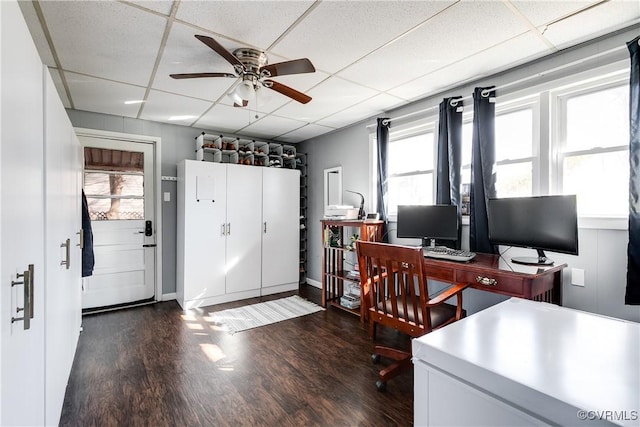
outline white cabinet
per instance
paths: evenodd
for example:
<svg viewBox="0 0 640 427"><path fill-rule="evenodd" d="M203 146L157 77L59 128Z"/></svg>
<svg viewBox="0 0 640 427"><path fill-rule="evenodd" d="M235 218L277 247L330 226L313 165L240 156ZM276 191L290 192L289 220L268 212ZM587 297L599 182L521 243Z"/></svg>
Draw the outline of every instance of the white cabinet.
<svg viewBox="0 0 640 427"><path fill-rule="evenodd" d="M262 288L280 286L284 289L274 291L279 292L293 289L297 289L299 276L299 235L300 231L299 212L299 181L300 171L275 168L264 168L262 184L262 210L263 222L262 255ZM295 263L290 262L295 259Z"/></svg>
<svg viewBox="0 0 640 427"><path fill-rule="evenodd" d="M180 305L186 309L253 297L268 293L297 289L298 245L298 219L299 201L298 172L294 170L282 170L189 160L178 163L177 270L177 299ZM283 221L288 221L287 226L283 226Z"/></svg>
<svg viewBox="0 0 640 427"><path fill-rule="evenodd" d="M17 3L13 1L0 1L0 84L1 88L0 127L0 242L0 348L0 425L58 425L65 391L78 340L81 317L80 294L80 254L76 232L80 231L79 147L71 125L46 68L41 62ZM24 285L25 277L16 277L27 269L33 264L33 315L27 330L23 320L12 322L12 318L25 316ZM69 269L60 262L70 260ZM67 257L67 238L70 243Z"/></svg>

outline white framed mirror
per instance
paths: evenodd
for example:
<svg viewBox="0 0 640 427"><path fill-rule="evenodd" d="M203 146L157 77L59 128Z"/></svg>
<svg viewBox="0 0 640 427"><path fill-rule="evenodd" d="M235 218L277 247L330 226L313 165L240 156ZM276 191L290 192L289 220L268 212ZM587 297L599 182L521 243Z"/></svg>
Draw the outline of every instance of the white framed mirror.
<svg viewBox="0 0 640 427"><path fill-rule="evenodd" d="M342 183L342 169L341 165L336 167L324 169L324 215L327 217L329 206L335 206L342 205L343 201L342 194L343 194Z"/></svg>

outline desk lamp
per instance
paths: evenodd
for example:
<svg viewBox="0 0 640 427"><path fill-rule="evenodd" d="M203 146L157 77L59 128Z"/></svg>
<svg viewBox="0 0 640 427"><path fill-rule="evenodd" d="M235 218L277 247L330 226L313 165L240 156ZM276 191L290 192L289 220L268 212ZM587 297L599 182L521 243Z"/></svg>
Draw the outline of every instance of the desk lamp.
<svg viewBox="0 0 640 427"><path fill-rule="evenodd" d="M352 193L359 195L361 199L360 202L359 210L358 215L358 219L362 220L363 219L365 218L364 205L364 195L358 192L347 190L344 191Z"/></svg>

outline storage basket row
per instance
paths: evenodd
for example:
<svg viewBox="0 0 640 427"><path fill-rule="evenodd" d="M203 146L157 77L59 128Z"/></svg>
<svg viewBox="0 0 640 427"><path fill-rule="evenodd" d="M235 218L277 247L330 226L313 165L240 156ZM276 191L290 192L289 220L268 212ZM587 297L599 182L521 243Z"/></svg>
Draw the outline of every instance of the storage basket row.
<svg viewBox="0 0 640 427"><path fill-rule="evenodd" d="M285 145L277 143L270 143L252 140L214 135L203 133L196 138L196 160L238 164L273 167L283 167L292 169L296 169L302 161L301 156L297 156L295 147L291 145ZM303 159L306 164L306 157Z"/></svg>

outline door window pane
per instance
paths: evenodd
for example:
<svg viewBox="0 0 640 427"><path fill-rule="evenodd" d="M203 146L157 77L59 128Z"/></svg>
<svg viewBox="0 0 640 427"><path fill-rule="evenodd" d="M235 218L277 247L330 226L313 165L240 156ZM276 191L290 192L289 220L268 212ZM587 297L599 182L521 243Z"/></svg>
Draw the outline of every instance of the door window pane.
<svg viewBox="0 0 640 427"><path fill-rule="evenodd" d="M144 219L144 153L119 150L85 147L84 152L85 163L84 182L84 191L87 198L90 218L95 221L102 220L117 220Z"/></svg>

